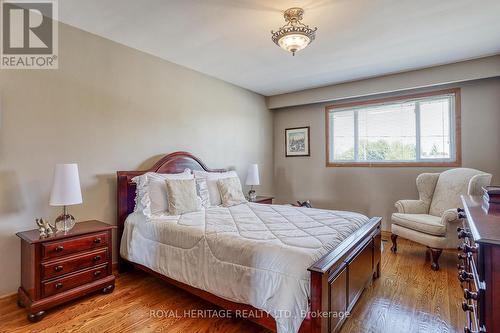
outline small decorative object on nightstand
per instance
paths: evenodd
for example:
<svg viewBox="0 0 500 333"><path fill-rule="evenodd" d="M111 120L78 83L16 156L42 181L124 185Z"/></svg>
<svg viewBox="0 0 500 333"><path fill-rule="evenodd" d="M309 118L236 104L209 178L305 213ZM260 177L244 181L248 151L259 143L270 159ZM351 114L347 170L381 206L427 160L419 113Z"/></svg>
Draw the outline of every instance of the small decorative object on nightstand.
<svg viewBox="0 0 500 333"><path fill-rule="evenodd" d="M256 196L255 200L251 202L262 204L272 204L273 202L274 197L268 196Z"/></svg>
<svg viewBox="0 0 500 333"><path fill-rule="evenodd" d="M255 190L253 190L253 186L260 185L260 181L259 174L258 165L256 164L252 164L249 168L247 174L246 183L244 184L251 186L251 188L248 194L248 200L252 202L255 202L256 198L257 198Z"/></svg>
<svg viewBox="0 0 500 333"><path fill-rule="evenodd" d="M62 303L98 290L108 294L114 290L115 278L112 272L112 232L113 226L97 221L79 222L74 228L66 233L56 233L41 239L38 229L16 233L21 239L21 285L18 290L18 306L27 308L29 321L36 322L43 318L46 310Z"/></svg>
<svg viewBox="0 0 500 333"><path fill-rule="evenodd" d="M51 236L54 232L56 228L55 229L55 225L51 225L48 221L45 221L41 218L36 218L35 221L38 227L41 239L42 238L47 236Z"/></svg>
<svg viewBox="0 0 500 333"><path fill-rule="evenodd" d="M77 164L57 164L55 168L53 184L50 199L50 206L63 206L63 213L57 217L55 223L57 231L62 231L67 232L72 229L75 224L75 220L73 216L67 213L66 206L70 205L81 204L82 202L82 198Z"/></svg>

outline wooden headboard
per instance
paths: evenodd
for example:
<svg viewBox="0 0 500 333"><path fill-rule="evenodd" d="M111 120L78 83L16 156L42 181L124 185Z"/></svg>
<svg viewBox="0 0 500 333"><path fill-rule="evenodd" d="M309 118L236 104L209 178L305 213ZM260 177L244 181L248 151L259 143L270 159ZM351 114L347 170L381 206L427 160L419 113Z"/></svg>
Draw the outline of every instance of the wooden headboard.
<svg viewBox="0 0 500 333"><path fill-rule="evenodd" d="M142 171L117 171L117 214L118 236L118 244L120 244L125 220L129 214L133 212L135 205L135 198L136 184L130 181L134 177L148 172L165 173L181 173L187 168L194 170L203 170L211 172L224 172L228 170L224 169L210 169L198 158L190 153L179 151L167 155L162 158L154 165L150 169Z"/></svg>

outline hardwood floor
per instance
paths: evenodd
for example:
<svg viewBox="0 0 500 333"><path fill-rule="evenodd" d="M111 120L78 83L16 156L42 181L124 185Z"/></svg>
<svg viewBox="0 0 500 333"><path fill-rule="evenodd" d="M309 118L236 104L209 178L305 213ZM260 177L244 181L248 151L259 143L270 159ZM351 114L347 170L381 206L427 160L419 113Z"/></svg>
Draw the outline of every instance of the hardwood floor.
<svg viewBox="0 0 500 333"><path fill-rule="evenodd" d="M425 254L426 247L403 239L398 238L398 254L390 253L390 242L385 242L382 258L381 277L365 290L360 302L356 305L349 319L342 328L342 333L351 332L397 332L411 333L415 332L430 333L463 332L465 317L461 304L463 297L462 290L457 278L457 251L443 251L440 260L440 270L436 272L431 270L430 258Z"/></svg>
<svg viewBox="0 0 500 333"><path fill-rule="evenodd" d="M202 319L181 317L185 310L197 309L204 310L218 309L216 307L160 280L139 272L132 272L118 276L115 291L109 295L98 294L69 303L48 311L46 317L40 322L32 324L27 321L25 310L17 308L15 296L0 299L0 332L160 332L183 333L226 332L270 333L270 332L247 320L218 318ZM398 254L392 254L385 242L382 258L382 276L365 291L351 316L342 329L342 333L351 332L414 332L437 333L462 331L465 318L460 306L462 295L457 278L456 261L456 252L444 251L440 260L441 270L437 272L431 270L429 261L424 254L426 247L398 238ZM150 310L159 310L170 315L160 319L150 315ZM176 311L177 317L171 317Z"/></svg>

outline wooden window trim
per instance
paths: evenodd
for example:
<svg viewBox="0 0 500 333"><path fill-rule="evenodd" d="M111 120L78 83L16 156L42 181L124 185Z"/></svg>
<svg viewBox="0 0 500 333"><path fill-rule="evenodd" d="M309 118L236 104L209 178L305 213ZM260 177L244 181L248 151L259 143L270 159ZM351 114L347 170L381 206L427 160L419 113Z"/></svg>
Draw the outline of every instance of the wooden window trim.
<svg viewBox="0 0 500 333"><path fill-rule="evenodd" d="M326 167L460 167L462 163L461 136L461 88L454 88L413 94L388 97L361 101L344 103L337 103L325 106L326 150ZM355 107L366 105L379 104L388 102L436 96L436 95L455 94L455 99L454 104L455 108L454 112L455 118L455 161L445 162L360 162L330 162L330 139L329 112L335 109Z"/></svg>

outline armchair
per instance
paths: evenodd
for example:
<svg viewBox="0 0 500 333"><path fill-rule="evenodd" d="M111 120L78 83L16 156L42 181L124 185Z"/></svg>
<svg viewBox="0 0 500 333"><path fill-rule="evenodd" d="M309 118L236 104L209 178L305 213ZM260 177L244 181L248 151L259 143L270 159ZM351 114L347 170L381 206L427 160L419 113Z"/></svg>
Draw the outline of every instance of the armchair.
<svg viewBox="0 0 500 333"><path fill-rule="evenodd" d="M455 248L459 242L456 231L459 220L457 208L462 207L460 196L464 194L480 195L482 186L490 185L492 175L477 170L466 168L457 168L438 173L424 173L419 175L416 180L417 189L419 193L419 200L400 200L395 203L397 213L392 214L391 239L393 244L391 248L392 252L397 253L397 237L399 236L427 246L430 252L433 270L439 270L438 260L444 248Z"/></svg>

